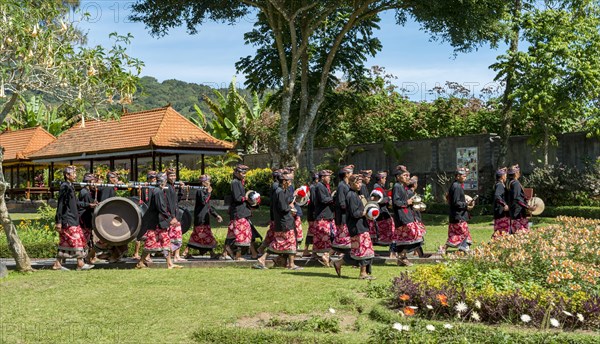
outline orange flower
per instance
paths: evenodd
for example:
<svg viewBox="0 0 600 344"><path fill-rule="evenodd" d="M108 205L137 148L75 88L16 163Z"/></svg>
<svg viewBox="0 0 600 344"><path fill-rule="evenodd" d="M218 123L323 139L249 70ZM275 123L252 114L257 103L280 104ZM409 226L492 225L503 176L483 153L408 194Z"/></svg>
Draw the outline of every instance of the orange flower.
<svg viewBox="0 0 600 344"><path fill-rule="evenodd" d="M448 306L447 300L447 296L443 294L439 294L438 293L437 298L443 306Z"/></svg>
<svg viewBox="0 0 600 344"><path fill-rule="evenodd" d="M399 297L400 299L400 300L404 301L408 301L410 298L410 296L408 294L404 294Z"/></svg>
<svg viewBox="0 0 600 344"><path fill-rule="evenodd" d="M403 311L403 313L407 316L411 316L415 314L415 310L414 309L409 307L405 307Z"/></svg>

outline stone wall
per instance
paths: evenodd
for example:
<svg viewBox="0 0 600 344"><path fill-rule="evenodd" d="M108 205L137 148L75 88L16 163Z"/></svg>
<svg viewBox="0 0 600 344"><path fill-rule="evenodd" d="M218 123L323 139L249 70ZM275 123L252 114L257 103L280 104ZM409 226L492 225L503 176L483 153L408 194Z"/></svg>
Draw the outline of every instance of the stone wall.
<svg viewBox="0 0 600 344"><path fill-rule="evenodd" d="M456 169L457 148L464 147L478 147L478 154L479 190L467 193L480 195L484 200L489 197L494 181L494 173L497 167L496 163L500 148L500 142L498 138L485 134L456 137L395 142L395 147L400 159L385 154L382 143L349 146L349 151L357 151L345 163L355 165L356 169L391 170L398 164L406 165L413 175L419 175L421 188L426 184L432 184L434 193L439 201L446 191L447 185L438 182L445 172L448 177L452 177L452 172ZM550 147L548 160L552 163L561 163L571 166L583 167L586 160L595 161L600 158L600 141L596 138L587 138L585 133L570 133L558 137L558 145ZM510 138L510 144L507 156L508 163L517 163L521 166L523 174L527 175L537 166L541 166L543 162L543 149L534 147L528 143L529 136L515 136ZM269 154L244 155L244 163L252 168L269 166L271 159ZM325 155L331 152L331 148L315 149L314 159L316 166L327 163ZM301 156L300 163L301 168L306 168L305 159Z"/></svg>

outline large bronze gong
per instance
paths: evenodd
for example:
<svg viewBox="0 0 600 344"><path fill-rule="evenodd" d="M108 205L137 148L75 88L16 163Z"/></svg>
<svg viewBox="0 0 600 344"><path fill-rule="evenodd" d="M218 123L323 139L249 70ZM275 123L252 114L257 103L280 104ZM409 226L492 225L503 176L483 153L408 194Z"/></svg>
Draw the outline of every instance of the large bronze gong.
<svg viewBox="0 0 600 344"><path fill-rule="evenodd" d="M139 229L140 231L142 214L139 206L129 199L122 197L112 197L98 204L95 209L93 222L95 234L102 240L113 245L122 245L127 243L136 238Z"/></svg>
<svg viewBox="0 0 600 344"><path fill-rule="evenodd" d="M177 214L177 218L181 225L182 233L183 234L185 234L192 226L192 221L193 221L191 212L187 209L183 207L179 207Z"/></svg>

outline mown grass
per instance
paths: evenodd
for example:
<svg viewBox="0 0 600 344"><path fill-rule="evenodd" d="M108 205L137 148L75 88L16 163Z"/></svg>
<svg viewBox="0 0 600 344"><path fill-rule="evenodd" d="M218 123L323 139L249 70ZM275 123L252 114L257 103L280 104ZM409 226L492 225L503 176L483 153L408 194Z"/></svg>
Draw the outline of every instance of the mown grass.
<svg viewBox="0 0 600 344"><path fill-rule="evenodd" d="M94 270L83 272L40 271L30 274L12 273L0 283L1 306L0 311L0 343L277 343L380 343L385 342L416 343L537 343L536 338L548 343L594 343L593 333L564 333L559 331L543 332L506 326L494 327L456 322L449 338L443 331L443 323L415 318L403 318L383 305L391 279L406 268L390 266L374 266L374 274L378 279L372 282L355 279L358 273L355 269L345 268L341 279L330 268L310 268L293 272L283 269L257 270L233 268L187 269L176 271L162 269L138 270ZM307 325L288 330L275 326L293 316L308 320L294 323ZM398 334L391 326L395 322L411 325L411 334ZM427 324L434 324L439 332L434 334L424 329ZM254 321L259 318L271 320L267 322ZM329 308L335 309L335 314L329 313Z"/></svg>

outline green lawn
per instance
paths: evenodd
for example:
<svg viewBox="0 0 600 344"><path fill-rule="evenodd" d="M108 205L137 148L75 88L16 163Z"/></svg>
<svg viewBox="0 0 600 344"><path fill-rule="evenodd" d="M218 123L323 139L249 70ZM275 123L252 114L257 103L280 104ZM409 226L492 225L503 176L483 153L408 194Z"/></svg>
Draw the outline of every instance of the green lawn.
<svg viewBox="0 0 600 344"><path fill-rule="evenodd" d="M36 213L10 213L10 216L13 222L15 222L25 220L35 220L40 218L40 215Z"/></svg>

